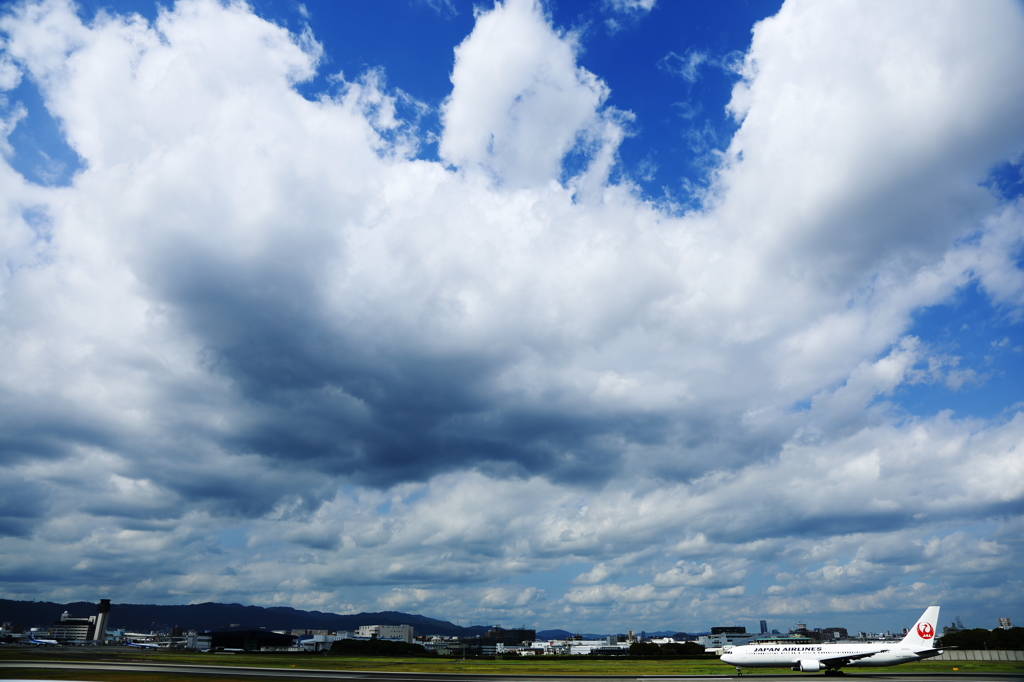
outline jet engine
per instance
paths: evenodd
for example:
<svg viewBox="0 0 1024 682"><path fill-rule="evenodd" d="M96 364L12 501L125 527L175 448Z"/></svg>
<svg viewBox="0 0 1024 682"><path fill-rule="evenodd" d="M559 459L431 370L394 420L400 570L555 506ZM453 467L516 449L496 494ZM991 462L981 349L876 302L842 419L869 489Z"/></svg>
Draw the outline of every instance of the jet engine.
<svg viewBox="0 0 1024 682"><path fill-rule="evenodd" d="M804 672L816 672L824 669L824 667L819 660L804 659L798 661L798 665L792 667L792 670Z"/></svg>

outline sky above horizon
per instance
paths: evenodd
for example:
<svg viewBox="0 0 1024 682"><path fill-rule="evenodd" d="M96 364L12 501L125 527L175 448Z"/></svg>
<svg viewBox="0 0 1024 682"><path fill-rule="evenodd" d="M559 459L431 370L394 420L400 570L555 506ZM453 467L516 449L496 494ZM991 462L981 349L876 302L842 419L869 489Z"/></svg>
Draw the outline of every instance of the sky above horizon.
<svg viewBox="0 0 1024 682"><path fill-rule="evenodd" d="M1001 615L1024 621L1024 86L1024 5L1020 2L668 2L664 0L293 2L41 0L0 5L0 563L0 597L172 604L217 601L339 612L399 610L457 622L579 631L692 630L723 624L901 629L938 603L942 621L992 628Z"/></svg>

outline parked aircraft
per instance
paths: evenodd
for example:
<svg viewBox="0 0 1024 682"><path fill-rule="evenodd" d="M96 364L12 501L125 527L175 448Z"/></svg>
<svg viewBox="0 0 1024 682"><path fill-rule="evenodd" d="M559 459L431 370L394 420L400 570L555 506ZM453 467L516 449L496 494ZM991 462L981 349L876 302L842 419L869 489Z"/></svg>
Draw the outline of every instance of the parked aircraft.
<svg viewBox="0 0 1024 682"><path fill-rule="evenodd" d="M147 649L158 649L162 647L154 643L136 643L130 639L126 639L125 644L130 647L140 648Z"/></svg>
<svg viewBox="0 0 1024 682"><path fill-rule="evenodd" d="M738 672L742 675L742 668L785 667L804 672L824 671L826 675L842 674L841 667L874 667L895 665L940 655L944 650L932 648L940 606L930 606L902 640L897 643L846 643L803 645L791 645L768 643L755 643L736 647L721 656L721 661L736 666Z"/></svg>
<svg viewBox="0 0 1024 682"><path fill-rule="evenodd" d="M30 636L29 643L34 645L55 646L59 644L57 640L51 639L38 639L31 635Z"/></svg>

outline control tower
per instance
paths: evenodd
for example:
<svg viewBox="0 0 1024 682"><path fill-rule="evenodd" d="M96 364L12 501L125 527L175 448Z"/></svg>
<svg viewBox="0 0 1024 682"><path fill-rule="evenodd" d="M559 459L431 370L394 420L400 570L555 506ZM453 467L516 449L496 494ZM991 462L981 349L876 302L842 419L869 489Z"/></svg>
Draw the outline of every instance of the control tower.
<svg viewBox="0 0 1024 682"><path fill-rule="evenodd" d="M105 638L111 608L110 599L101 599L97 607L97 614L94 633L92 639L102 643Z"/></svg>

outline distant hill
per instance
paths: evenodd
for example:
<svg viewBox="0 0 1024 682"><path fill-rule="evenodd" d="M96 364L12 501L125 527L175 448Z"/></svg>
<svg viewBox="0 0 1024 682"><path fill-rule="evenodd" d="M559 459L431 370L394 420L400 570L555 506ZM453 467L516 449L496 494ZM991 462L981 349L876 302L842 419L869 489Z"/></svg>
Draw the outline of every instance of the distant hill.
<svg viewBox="0 0 1024 682"><path fill-rule="evenodd" d="M263 607L234 604L204 603L192 605L156 605L112 604L109 623L110 629L121 628L130 631L169 631L174 625L186 630L214 629L235 623L255 628L265 628L269 630L297 629L353 630L362 625L413 625L417 634L425 635L474 636L488 631L488 626L461 627L448 622L423 616L392 611L341 615L316 611L306 611L285 607ZM83 617L96 614L96 603L76 602L65 604L0 599L0 621L28 627L48 627L58 620L65 610L73 616Z"/></svg>
<svg viewBox="0 0 1024 682"><path fill-rule="evenodd" d="M563 640L574 634L568 631L559 629L554 629L552 630L547 630L539 631L535 634L538 640Z"/></svg>

